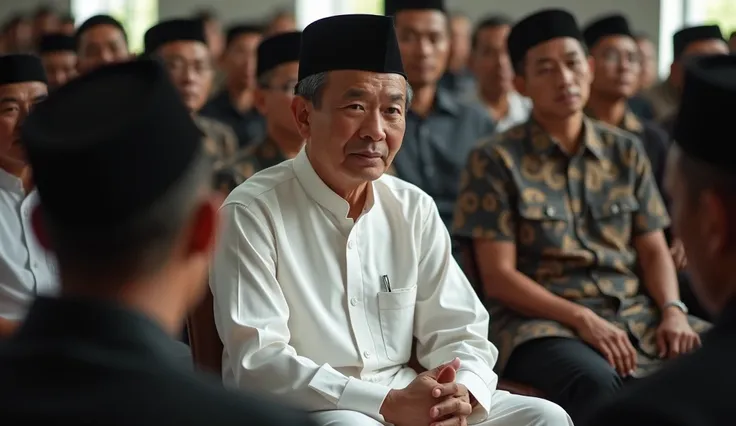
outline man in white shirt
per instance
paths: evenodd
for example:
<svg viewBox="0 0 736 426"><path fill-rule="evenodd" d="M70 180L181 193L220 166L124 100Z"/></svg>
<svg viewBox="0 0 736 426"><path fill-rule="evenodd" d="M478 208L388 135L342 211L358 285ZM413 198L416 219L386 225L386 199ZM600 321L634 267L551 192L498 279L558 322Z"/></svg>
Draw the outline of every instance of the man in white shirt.
<svg viewBox="0 0 736 426"><path fill-rule="evenodd" d="M498 15L486 18L477 25L472 36L470 63L470 69L476 77L477 85L477 91L470 96L469 101L478 102L486 109L496 125L496 132L501 133L516 125L527 121L529 117L532 107L530 100L516 92L513 85L514 72L509 57L507 46L507 40L512 24L511 19Z"/></svg>
<svg viewBox="0 0 736 426"><path fill-rule="evenodd" d="M6 337L14 331L18 322L24 317L27 307L37 294L53 294L58 286L55 262L40 246L31 231L30 213L39 200L33 186L32 177L19 136L20 126L32 107L47 97L47 79L41 60L36 56L21 54L0 56L0 338Z"/></svg>
<svg viewBox="0 0 736 426"><path fill-rule="evenodd" d="M487 339L489 317L452 256L450 239L432 199L424 191L384 173L400 148L404 134L406 113L412 94L405 75L391 18L369 15L342 15L315 21L303 31L298 84L291 110L307 145L296 157L254 175L231 193L221 210L226 230L218 245L210 275L218 331L224 344L223 373L226 383L243 388L254 387L280 396L314 413L317 424L361 426L393 425L572 425L563 409L549 401L512 395L496 389L498 379L493 370L498 351ZM418 375L408 364L415 339L417 361L428 371Z"/></svg>

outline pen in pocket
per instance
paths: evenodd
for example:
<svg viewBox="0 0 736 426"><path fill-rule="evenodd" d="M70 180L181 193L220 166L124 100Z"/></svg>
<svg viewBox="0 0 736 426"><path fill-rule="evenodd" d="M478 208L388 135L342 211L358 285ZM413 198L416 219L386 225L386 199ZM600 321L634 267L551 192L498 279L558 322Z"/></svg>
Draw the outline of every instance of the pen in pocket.
<svg viewBox="0 0 736 426"><path fill-rule="evenodd" d="M381 277L384 289L386 292L390 292L392 291L389 279L387 275L384 275Z"/></svg>

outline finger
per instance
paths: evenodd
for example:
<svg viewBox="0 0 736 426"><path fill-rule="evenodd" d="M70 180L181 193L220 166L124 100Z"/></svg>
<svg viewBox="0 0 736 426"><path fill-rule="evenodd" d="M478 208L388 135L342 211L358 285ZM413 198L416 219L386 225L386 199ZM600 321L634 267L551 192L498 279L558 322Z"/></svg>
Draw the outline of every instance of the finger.
<svg viewBox="0 0 736 426"><path fill-rule="evenodd" d="M700 348L702 345L702 343L700 335L696 333L695 336L695 342L696 348Z"/></svg>
<svg viewBox="0 0 736 426"><path fill-rule="evenodd" d="M668 358L674 358L678 356L682 353L682 336L676 335L672 335L668 340L669 345L669 349Z"/></svg>
<svg viewBox="0 0 736 426"><path fill-rule="evenodd" d="M613 340L607 341L607 345L612 355L614 363L612 364L617 371L622 376L628 371L623 363L623 355L619 349L617 342Z"/></svg>
<svg viewBox="0 0 736 426"><path fill-rule="evenodd" d="M456 375L456 371L452 365L446 365L439 373L436 379L437 383L451 383L455 381Z"/></svg>
<svg viewBox="0 0 736 426"><path fill-rule="evenodd" d="M442 370L449 367L455 370L459 369L460 363L459 358L456 358L451 361L447 363L442 364L426 372L430 377L437 378Z"/></svg>
<svg viewBox="0 0 736 426"><path fill-rule="evenodd" d="M461 417L451 417L451 418L441 421L433 423L432 422L430 426L463 426L467 424L468 423L464 423L465 418Z"/></svg>
<svg viewBox="0 0 736 426"><path fill-rule="evenodd" d="M447 416L454 415L460 411L463 407L461 406L466 403L457 398L449 398L444 400L433 406L430 410L430 419L440 419Z"/></svg>
<svg viewBox="0 0 736 426"><path fill-rule="evenodd" d="M452 382L450 383L446 383L435 386L432 391L432 395L434 398L438 398L450 396L457 394L459 391L459 387L457 383Z"/></svg>
<svg viewBox="0 0 736 426"><path fill-rule="evenodd" d="M598 349L610 365L614 368L616 367L615 361L612 353L608 346L605 342L604 342L597 344L598 348Z"/></svg>
<svg viewBox="0 0 736 426"><path fill-rule="evenodd" d="M627 377L633 374L637 367L637 359L638 357L636 349L628 338L625 334L623 337L626 350L627 350L627 355L628 365L627 363L628 372Z"/></svg>
<svg viewBox="0 0 736 426"><path fill-rule="evenodd" d="M656 333L656 343L657 345L659 358L665 358L668 353L668 346L666 338L664 332L658 330Z"/></svg>

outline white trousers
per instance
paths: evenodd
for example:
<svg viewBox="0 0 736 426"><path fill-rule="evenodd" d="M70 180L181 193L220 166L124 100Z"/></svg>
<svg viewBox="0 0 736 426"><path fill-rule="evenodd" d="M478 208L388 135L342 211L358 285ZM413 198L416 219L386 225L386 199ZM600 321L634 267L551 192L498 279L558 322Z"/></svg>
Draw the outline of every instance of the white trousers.
<svg viewBox="0 0 736 426"><path fill-rule="evenodd" d="M549 401L543 399L510 394L509 392L496 390L493 395L491 410L487 419L472 425L485 426L572 426L573 422L565 411L559 406ZM313 413L312 417L318 426L383 426L388 425L361 413L337 410Z"/></svg>

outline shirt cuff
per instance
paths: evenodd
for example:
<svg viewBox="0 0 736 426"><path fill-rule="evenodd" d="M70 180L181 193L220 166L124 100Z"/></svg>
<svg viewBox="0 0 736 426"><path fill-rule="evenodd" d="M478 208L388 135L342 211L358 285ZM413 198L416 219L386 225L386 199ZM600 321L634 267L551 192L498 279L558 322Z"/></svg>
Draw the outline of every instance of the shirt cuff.
<svg viewBox="0 0 736 426"><path fill-rule="evenodd" d="M347 384L337 404L338 409L350 410L360 412L370 416L383 423L384 419L380 413L381 407L391 388L380 384L363 381L349 376Z"/></svg>
<svg viewBox="0 0 736 426"><path fill-rule="evenodd" d="M490 412L492 395L493 392L480 376L468 370L461 369L456 373L456 383L464 385L472 396L478 403L471 414L467 419L468 424L474 424L486 420Z"/></svg>

